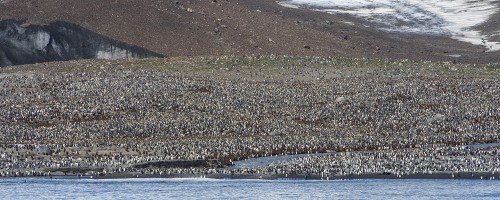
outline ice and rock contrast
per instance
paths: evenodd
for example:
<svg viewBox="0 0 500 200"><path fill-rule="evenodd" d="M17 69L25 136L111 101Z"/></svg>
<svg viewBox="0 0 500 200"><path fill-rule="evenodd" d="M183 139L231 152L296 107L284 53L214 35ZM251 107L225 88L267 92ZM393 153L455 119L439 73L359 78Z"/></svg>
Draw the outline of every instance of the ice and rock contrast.
<svg viewBox="0 0 500 200"><path fill-rule="evenodd" d="M22 22L13 20L0 21L0 67L4 66L35 63L51 61L81 59L123 59L132 58L161 57L162 55L134 46L123 43L103 36L85 29L79 26L64 22L56 22L46 25L33 25L23 24Z"/></svg>
<svg viewBox="0 0 500 200"><path fill-rule="evenodd" d="M279 2L281 5L292 8L305 8L334 14L339 13L350 14L357 16L375 24L377 28L385 31L401 33L411 33L435 35L447 35L457 40L484 46L491 51L495 51L500 50L500 41L496 41L492 38L500 33L484 33L476 26L486 23L493 15L499 11L498 5L496 0L473 1L465 0L422 0L418 1L408 0L288 0Z"/></svg>

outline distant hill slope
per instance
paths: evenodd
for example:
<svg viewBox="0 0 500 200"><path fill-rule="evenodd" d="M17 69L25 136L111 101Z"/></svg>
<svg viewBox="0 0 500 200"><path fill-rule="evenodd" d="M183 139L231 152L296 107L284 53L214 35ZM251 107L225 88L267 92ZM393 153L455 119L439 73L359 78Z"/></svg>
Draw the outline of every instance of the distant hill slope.
<svg viewBox="0 0 500 200"><path fill-rule="evenodd" d="M162 57L162 55L117 41L108 38L75 25L64 22L52 22L47 25L24 25L21 21L9 20L2 20L0 24L0 67L14 65L28 64L53 61L59 61L85 59L122 59L133 58Z"/></svg>
<svg viewBox="0 0 500 200"><path fill-rule="evenodd" d="M333 15L305 10L284 8L277 4L275 0L140 0L83 0L79 1L57 0L36 1L31 0L0 1L0 20L11 19L24 20L28 24L46 24L56 21L63 21L74 24L116 40L168 56L225 55L267 55L271 54L284 55L305 55L363 57L381 57L464 62L499 62L500 58L493 53L485 53L483 48L441 37L429 37L401 35L391 35L377 31L369 27L360 26L356 19L346 15Z"/></svg>

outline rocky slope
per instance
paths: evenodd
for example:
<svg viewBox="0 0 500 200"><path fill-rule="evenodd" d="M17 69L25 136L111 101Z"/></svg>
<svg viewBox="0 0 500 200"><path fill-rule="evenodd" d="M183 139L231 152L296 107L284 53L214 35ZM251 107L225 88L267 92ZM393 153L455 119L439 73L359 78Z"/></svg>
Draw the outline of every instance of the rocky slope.
<svg viewBox="0 0 500 200"><path fill-rule="evenodd" d="M55 21L62 21L76 25L118 41L150 50L166 56L227 55L267 55L271 54L286 55L314 55L327 56L407 58L417 60L432 60L462 62L499 62L499 57L493 52L486 53L484 48L460 42L444 37L435 37L412 35L393 35L377 31L372 28L361 26L358 19L345 15L334 15L306 10L285 8L279 5L273 0L186 0L182 1L170 0L145 0L141 1L133 0L118 1L104 0L67 1L61 0L38 1L28 0L17 0L13 1L3 1L0 5L0 20L12 19L25 20L25 24L48 24Z"/></svg>

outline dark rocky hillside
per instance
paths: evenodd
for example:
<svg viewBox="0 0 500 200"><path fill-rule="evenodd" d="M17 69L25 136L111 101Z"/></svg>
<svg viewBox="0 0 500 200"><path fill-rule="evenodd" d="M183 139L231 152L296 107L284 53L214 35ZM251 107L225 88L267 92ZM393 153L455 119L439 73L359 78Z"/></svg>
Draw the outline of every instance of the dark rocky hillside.
<svg viewBox="0 0 500 200"><path fill-rule="evenodd" d="M277 4L275 0L143 0L123 0L119 1L103 0L85 0L79 1L57 0L36 1L32 0L15 0L0 2L0 20L23 20L25 26L36 25L49 25L56 21L70 23L105 37L167 56L234 55L289 55L300 56L307 55L322 56L382 58L406 58L414 60L427 60L457 62L480 63L500 62L500 58L497 52L486 52L483 47L460 42L447 37L392 34L378 31L371 27L364 26L359 19L343 14L334 15L306 10L285 8ZM53 54L48 53L45 58L50 61ZM13 49L2 43L3 49ZM73 55L72 58L79 58L83 55Z"/></svg>
<svg viewBox="0 0 500 200"><path fill-rule="evenodd" d="M64 22L54 22L44 26L34 25L23 25L22 22L11 20L0 21L0 67L3 66L35 63L51 61L67 60L86 59L96 58L101 59L119 59L132 58L161 57L162 55L137 47L126 44L92 32L88 30L75 25Z"/></svg>

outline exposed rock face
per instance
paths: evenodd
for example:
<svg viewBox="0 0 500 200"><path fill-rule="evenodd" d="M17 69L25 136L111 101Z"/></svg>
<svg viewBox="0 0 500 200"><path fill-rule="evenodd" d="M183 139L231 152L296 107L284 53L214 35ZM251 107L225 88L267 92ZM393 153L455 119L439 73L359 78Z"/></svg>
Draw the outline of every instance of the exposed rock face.
<svg viewBox="0 0 500 200"><path fill-rule="evenodd" d="M9 20L0 21L0 67L4 66L35 63L53 61L81 59L120 59L133 58L156 57L162 57L162 55L134 46L129 45L106 37L93 32L76 25L64 22L54 22L47 25L24 25L21 21Z"/></svg>

